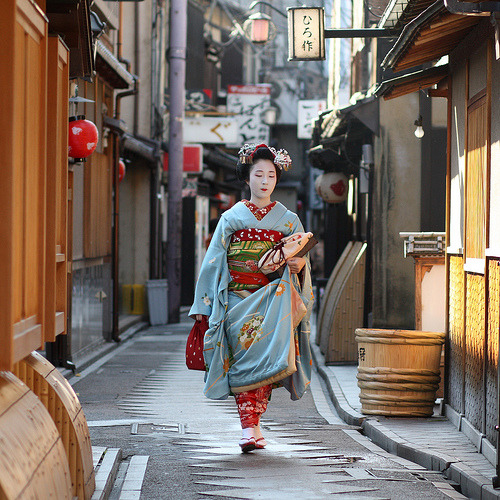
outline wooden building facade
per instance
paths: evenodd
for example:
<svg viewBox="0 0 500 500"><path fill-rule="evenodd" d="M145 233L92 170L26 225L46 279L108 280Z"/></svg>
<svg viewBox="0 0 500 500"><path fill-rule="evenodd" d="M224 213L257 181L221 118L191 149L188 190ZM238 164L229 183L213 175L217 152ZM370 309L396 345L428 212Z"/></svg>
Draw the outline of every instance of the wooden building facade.
<svg viewBox="0 0 500 500"><path fill-rule="evenodd" d="M116 139L112 136L98 147L94 157L85 166L68 160L68 120L73 111L70 97L79 79L81 89L95 102L85 110L88 118L95 122L102 137L104 115L113 116L114 106L114 72L108 72L96 77L90 1L10 0L4 3L0 24L2 35L0 90L0 152L3 161L0 188L2 203L0 210L0 270L3 285L0 290L0 464L0 497L91 498L95 488L92 452L87 424L78 398L67 381L56 368L36 351L62 342L71 329L71 314L75 245L75 236L81 230L74 225L75 202L82 201L81 243L83 255L92 259L111 259L111 221ZM97 58L98 64L110 66L104 55L104 62ZM130 82L119 82L126 89Z"/></svg>
<svg viewBox="0 0 500 500"><path fill-rule="evenodd" d="M408 7L420 8L421 15L407 23L404 30L384 61L384 67L397 71L415 68L414 76L395 79L385 87L385 98L397 97L417 89L426 89L430 97L447 99L448 117L447 121L446 252L446 330L445 399L447 416L471 438L490 461L496 465L498 435L495 427L499 421L498 390L498 365L500 304L500 229L497 223L500 212L500 83L500 68L498 38L498 25L491 24L486 11L480 15L448 10L443 3L437 2L429 7L417 0L408 2ZM448 65L422 70L421 64L434 64L443 56L448 56Z"/></svg>

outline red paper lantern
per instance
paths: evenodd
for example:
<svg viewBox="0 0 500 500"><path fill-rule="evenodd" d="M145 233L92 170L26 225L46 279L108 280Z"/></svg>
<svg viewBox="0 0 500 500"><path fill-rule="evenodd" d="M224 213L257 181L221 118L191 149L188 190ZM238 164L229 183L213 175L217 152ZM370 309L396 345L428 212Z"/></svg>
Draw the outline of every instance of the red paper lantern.
<svg viewBox="0 0 500 500"><path fill-rule="evenodd" d="M98 141L98 130L95 124L89 120L85 120L84 116L70 117L69 130L68 153L67 155L75 159L81 159L86 158L92 154L96 148Z"/></svg>
<svg viewBox="0 0 500 500"><path fill-rule="evenodd" d="M346 200L348 193L348 179L344 174L337 172L331 172L320 175L315 182L315 187L316 191L321 198L328 203L340 203Z"/></svg>
<svg viewBox="0 0 500 500"><path fill-rule="evenodd" d="M126 170L126 166L124 161L122 160L124 159L120 159L119 162L119 173L118 171L119 177L119 182L121 182L125 176Z"/></svg>

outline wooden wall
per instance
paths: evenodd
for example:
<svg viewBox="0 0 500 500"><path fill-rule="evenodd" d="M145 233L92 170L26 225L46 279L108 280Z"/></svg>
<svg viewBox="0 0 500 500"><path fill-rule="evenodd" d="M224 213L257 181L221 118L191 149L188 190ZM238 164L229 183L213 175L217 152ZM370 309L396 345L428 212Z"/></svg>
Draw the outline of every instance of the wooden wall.
<svg viewBox="0 0 500 500"><path fill-rule="evenodd" d="M465 140L464 192L461 201L464 215L463 226L463 254L448 255L449 268L449 306L448 315L449 327L448 372L447 399L449 404L494 444L497 438L495 427L498 416L498 351L500 304L500 258L490 246L490 198L494 194L490 193L491 157L491 128L492 62L494 56L490 39L484 47L462 63L465 68L465 102L455 98L454 106L464 106L465 123L456 123ZM478 67L482 71L478 77Z"/></svg>
<svg viewBox="0 0 500 500"><path fill-rule="evenodd" d="M84 258L91 258L105 257L111 255L112 200L113 158L111 147L104 149L102 136L98 140L99 147L88 159L84 166ZM113 110L112 90L102 80L96 77L95 84L85 84L86 94L96 102L87 104L85 108L86 118L98 123L97 116L102 120L102 109L106 109L111 114Z"/></svg>
<svg viewBox="0 0 500 500"><path fill-rule="evenodd" d="M2 159L2 175L0 179L0 197L2 201L0 216L0 273L2 280L0 291L0 370L11 370L15 363L42 346L45 340L53 340L58 333L64 333L66 300L66 269L64 261L67 243L66 216L67 192L67 164L68 50L59 38L49 39L47 21L42 11L33 3L25 0L5 4L0 22L2 36L0 98L0 155Z"/></svg>

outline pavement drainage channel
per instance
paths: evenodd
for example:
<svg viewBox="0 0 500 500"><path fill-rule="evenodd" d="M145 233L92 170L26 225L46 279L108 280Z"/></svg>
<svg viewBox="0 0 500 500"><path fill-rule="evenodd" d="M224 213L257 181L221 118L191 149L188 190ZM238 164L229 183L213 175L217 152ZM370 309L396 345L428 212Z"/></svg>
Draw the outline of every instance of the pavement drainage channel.
<svg viewBox="0 0 500 500"><path fill-rule="evenodd" d="M189 432L188 432L187 428L188 428L187 424L182 423L176 424L168 424L164 425L151 423L143 423L141 424L135 423L131 425L130 434L135 435L144 435L157 434L159 433L164 434L166 433L175 435L198 434Z"/></svg>
<svg viewBox="0 0 500 500"><path fill-rule="evenodd" d="M137 455L133 455L120 463L113 487L109 494L108 500L128 500L135 499L139 500L143 482L146 471L149 456Z"/></svg>

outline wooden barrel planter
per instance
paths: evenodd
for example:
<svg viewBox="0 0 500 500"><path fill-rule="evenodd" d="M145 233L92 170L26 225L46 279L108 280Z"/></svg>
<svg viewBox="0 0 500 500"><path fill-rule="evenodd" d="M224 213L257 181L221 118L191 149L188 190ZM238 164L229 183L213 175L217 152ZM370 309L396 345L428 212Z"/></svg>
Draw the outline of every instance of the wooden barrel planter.
<svg viewBox="0 0 500 500"><path fill-rule="evenodd" d="M26 384L38 397L48 411L58 431L67 456L72 486L72 497L81 500L90 499L95 489L95 478L91 444L88 426L81 405L75 392L69 383L54 366L35 351L14 366L14 374Z"/></svg>
<svg viewBox="0 0 500 500"><path fill-rule="evenodd" d="M368 329L356 329L359 362L357 375L363 414L397 416L414 416L427 417L433 415L433 408L440 379L440 366L441 352L445 337L445 333L402 330Z"/></svg>
<svg viewBox="0 0 500 500"><path fill-rule="evenodd" d="M50 499L71 500L73 496L68 462L61 437L52 419L43 404L29 388L11 373L3 371L0 375L0 442L0 498L5 500L22 499Z"/></svg>

